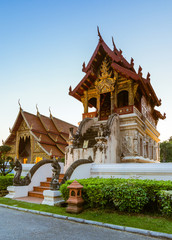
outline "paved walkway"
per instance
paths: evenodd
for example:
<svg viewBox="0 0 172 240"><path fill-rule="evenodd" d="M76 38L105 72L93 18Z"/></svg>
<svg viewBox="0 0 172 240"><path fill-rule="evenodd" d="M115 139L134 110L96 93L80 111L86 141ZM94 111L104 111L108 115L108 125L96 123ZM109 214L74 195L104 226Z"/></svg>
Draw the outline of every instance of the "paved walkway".
<svg viewBox="0 0 172 240"><path fill-rule="evenodd" d="M41 204L43 200L42 198L32 197L29 196L25 197L16 198L13 200L17 200L31 203Z"/></svg>
<svg viewBox="0 0 172 240"><path fill-rule="evenodd" d="M61 220L56 218L24 212L6 208L0 207L0 240L33 240L31 239L38 240L42 240L53 239L64 240L68 239L73 240L114 240L112 239L119 240L125 240L123 239L132 240L156 240L161 238L155 238L126 232L118 231L102 227L94 226L88 224L84 224L72 222L65 220Z"/></svg>

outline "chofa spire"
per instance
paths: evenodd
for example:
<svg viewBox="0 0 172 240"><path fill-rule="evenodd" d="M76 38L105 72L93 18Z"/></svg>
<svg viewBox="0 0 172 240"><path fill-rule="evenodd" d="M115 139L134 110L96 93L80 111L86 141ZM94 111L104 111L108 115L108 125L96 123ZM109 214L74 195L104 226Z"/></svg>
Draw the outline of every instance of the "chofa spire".
<svg viewBox="0 0 172 240"><path fill-rule="evenodd" d="M103 41L102 37L99 30L99 26L97 26L98 35L99 37L99 41Z"/></svg>

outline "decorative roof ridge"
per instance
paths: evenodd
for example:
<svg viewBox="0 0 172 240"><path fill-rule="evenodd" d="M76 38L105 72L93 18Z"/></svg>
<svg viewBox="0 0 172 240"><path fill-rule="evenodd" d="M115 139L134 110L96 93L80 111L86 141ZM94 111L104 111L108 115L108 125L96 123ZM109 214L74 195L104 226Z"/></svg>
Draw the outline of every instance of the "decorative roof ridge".
<svg viewBox="0 0 172 240"><path fill-rule="evenodd" d="M161 112L155 109L154 110L155 114L157 114L159 118L163 120L166 119L166 114L165 112L162 116Z"/></svg>
<svg viewBox="0 0 172 240"><path fill-rule="evenodd" d="M37 129L32 128L31 131L34 132L39 133L45 135L49 134L47 132L46 130L46 133L45 133L41 131L35 130Z"/></svg>
<svg viewBox="0 0 172 240"><path fill-rule="evenodd" d="M59 141L57 141L54 143L63 145L67 146L68 144L67 143L63 143Z"/></svg>
<svg viewBox="0 0 172 240"><path fill-rule="evenodd" d="M56 146L56 143L55 142L51 143L49 143L45 141L40 140L39 143L53 146Z"/></svg>
<svg viewBox="0 0 172 240"><path fill-rule="evenodd" d="M21 107L19 111L16 119L11 130L11 134L14 130L14 128L17 123L20 116L24 117L22 115L23 110L22 109Z"/></svg>
<svg viewBox="0 0 172 240"><path fill-rule="evenodd" d="M44 151L48 154L47 155L51 156L51 150L50 152L46 151L46 149L42 146L40 142L37 142L37 143L42 149Z"/></svg>
<svg viewBox="0 0 172 240"><path fill-rule="evenodd" d="M121 74L125 74L124 72L126 72L126 75L128 75L128 77L130 77L134 79L135 80L139 80L142 78L135 72L134 72L130 69L124 67L114 62L110 64L112 65L111 66L115 68L116 70L120 71Z"/></svg>
<svg viewBox="0 0 172 240"><path fill-rule="evenodd" d="M106 52L107 52L112 59L114 61L119 62L121 61L120 57L114 54L114 53L108 46L104 41L100 33L99 29L98 27L98 31L99 41L94 52L91 57L86 67L85 65L85 61L83 64L83 69L82 69L85 73L90 70L91 65L94 59L98 53L100 46L102 46L105 51Z"/></svg>
<svg viewBox="0 0 172 240"><path fill-rule="evenodd" d="M66 152L62 150L60 146L59 147L57 143L56 146L64 155L65 153Z"/></svg>
<svg viewBox="0 0 172 240"><path fill-rule="evenodd" d="M72 90L71 86L70 85L69 91L69 95L73 96L73 95L82 84L84 81L85 83L85 81L89 76L92 72L93 74L92 69L91 69L87 71L85 75L76 87Z"/></svg>
<svg viewBox="0 0 172 240"><path fill-rule="evenodd" d="M161 106L161 99L158 99L158 98L152 86L150 81L147 81L145 78L145 82L146 84L149 88L151 92L154 96L155 100L157 106Z"/></svg>
<svg viewBox="0 0 172 240"><path fill-rule="evenodd" d="M53 118L60 121L68 124L72 126L76 127L78 127L66 121L60 119L53 116ZM64 133L65 133L65 132L64 131Z"/></svg>
<svg viewBox="0 0 172 240"><path fill-rule="evenodd" d="M126 60L122 54L122 50L120 49L118 50L114 42L114 38L112 36L112 43L114 48L113 51L120 59L121 61L119 62L126 66L123 67L126 67L130 69L135 72L134 65L134 60L132 57L130 63Z"/></svg>

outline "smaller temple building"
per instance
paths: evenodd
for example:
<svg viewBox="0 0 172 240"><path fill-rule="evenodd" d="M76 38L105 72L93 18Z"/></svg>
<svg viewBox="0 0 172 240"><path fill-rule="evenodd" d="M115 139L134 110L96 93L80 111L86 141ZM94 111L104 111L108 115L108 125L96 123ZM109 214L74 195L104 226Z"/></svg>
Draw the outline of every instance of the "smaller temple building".
<svg viewBox="0 0 172 240"><path fill-rule="evenodd" d="M161 100L157 96L151 84L150 75L148 72L146 79L143 75L141 65L136 73L134 66L134 61L132 57L129 63L124 57L121 50L118 50L113 40L113 51L108 47L104 41L98 29L99 42L88 64L83 63L83 71L85 75L78 85L73 89L69 87L69 95L80 101L83 105L84 111L82 115L82 121L75 135L71 131L69 145L66 150L66 168L75 161L79 159L91 157L95 163L110 163L133 162L159 162L159 133L157 130L157 124L159 119L165 119L166 116L161 114L157 109L161 104Z"/></svg>
<svg viewBox="0 0 172 240"><path fill-rule="evenodd" d="M4 143L6 145L8 145L12 148L8 155L14 158L17 157L22 163L26 164L31 163L36 163L43 159L49 159L53 157L53 156L57 157L64 158L65 153L65 149L67 145L67 140L69 136L69 128L73 128L76 130L75 126L52 116L50 111L50 117L42 116L37 109L37 115L36 115L23 111L21 107L20 108L19 113L13 126L10 130L10 135Z"/></svg>

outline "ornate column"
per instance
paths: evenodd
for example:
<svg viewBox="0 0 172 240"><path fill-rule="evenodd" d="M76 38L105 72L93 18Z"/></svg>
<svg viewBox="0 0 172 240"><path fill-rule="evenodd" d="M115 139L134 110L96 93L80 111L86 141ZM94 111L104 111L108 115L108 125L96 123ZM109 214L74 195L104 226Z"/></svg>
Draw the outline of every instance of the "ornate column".
<svg viewBox="0 0 172 240"><path fill-rule="evenodd" d="M97 106L98 118L100 118L100 94L97 94Z"/></svg>
<svg viewBox="0 0 172 240"><path fill-rule="evenodd" d="M134 105L134 96L133 89L133 85L132 81L130 81L129 86L129 100L128 101L129 105Z"/></svg>
<svg viewBox="0 0 172 240"><path fill-rule="evenodd" d="M114 112L114 92L112 90L111 95L111 114L115 113Z"/></svg>
<svg viewBox="0 0 172 240"><path fill-rule="evenodd" d="M114 93L114 105L116 109L118 106L117 98L118 86L116 85Z"/></svg>
<svg viewBox="0 0 172 240"><path fill-rule="evenodd" d="M88 91L84 91L84 113L88 113Z"/></svg>
<svg viewBox="0 0 172 240"><path fill-rule="evenodd" d="M30 133L30 137L31 151L31 158L30 163L34 163L33 155L34 147L34 139L32 135Z"/></svg>
<svg viewBox="0 0 172 240"><path fill-rule="evenodd" d="M143 157L146 158L146 137L144 135L143 142Z"/></svg>
<svg viewBox="0 0 172 240"><path fill-rule="evenodd" d="M16 154L15 152L17 159L19 159L19 142L20 140L19 135L17 130L16 141Z"/></svg>

